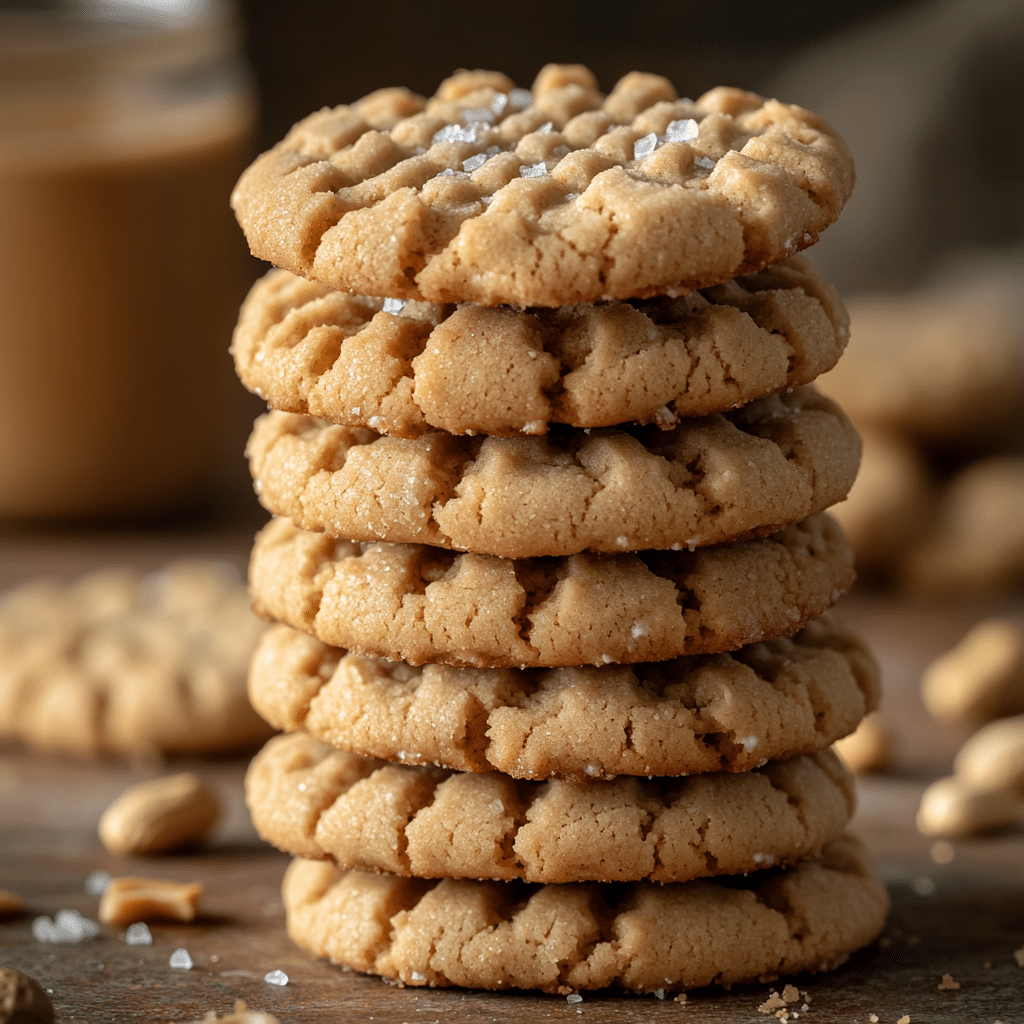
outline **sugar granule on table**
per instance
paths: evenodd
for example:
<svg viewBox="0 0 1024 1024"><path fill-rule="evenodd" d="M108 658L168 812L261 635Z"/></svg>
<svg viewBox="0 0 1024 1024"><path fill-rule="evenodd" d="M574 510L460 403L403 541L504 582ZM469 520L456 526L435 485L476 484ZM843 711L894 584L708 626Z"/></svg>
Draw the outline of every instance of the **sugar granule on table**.
<svg viewBox="0 0 1024 1024"><path fill-rule="evenodd" d="M172 969L181 970L191 970L193 966L192 958L186 949L179 947L172 954L169 960L169 965Z"/></svg>
<svg viewBox="0 0 1024 1024"><path fill-rule="evenodd" d="M53 920L43 914L32 921L32 935L38 942L61 944L77 944L92 940L100 934L100 925L96 922L84 917L77 910L63 909L58 911Z"/></svg>
<svg viewBox="0 0 1024 1024"><path fill-rule="evenodd" d="M85 884L85 891L92 895L101 895L105 892L111 881L112 876L106 871L98 870L92 872L87 878Z"/></svg>
<svg viewBox="0 0 1024 1024"><path fill-rule="evenodd" d="M147 925L143 922L138 922L130 925L127 929L125 935L125 941L128 945L133 946L151 945L153 941L152 935Z"/></svg>

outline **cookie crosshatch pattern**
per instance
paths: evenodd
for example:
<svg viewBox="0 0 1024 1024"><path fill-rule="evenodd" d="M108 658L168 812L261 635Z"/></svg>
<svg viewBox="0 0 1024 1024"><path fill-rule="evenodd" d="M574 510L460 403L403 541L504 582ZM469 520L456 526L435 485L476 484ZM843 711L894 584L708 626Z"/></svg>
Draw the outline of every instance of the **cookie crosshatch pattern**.
<svg viewBox="0 0 1024 1024"><path fill-rule="evenodd" d="M548 65L526 91L498 72L458 71L428 100L401 88L382 89L353 104L315 113L294 127L282 142L258 159L239 181L231 201L254 254L300 275L348 292L438 302L556 306L605 298L636 298L713 285L803 250L836 218L853 189L853 161L839 137L810 111L736 89L717 88L694 100L680 99L667 78L631 72L605 97L590 70L577 65Z"/></svg>
<svg viewBox="0 0 1024 1024"><path fill-rule="evenodd" d="M401 439L276 411L258 420L247 450L256 490L264 507L304 528L344 539L417 543L514 558L667 548L677 550L766 535L843 501L856 475L860 452L859 437L838 406L808 388L756 401L732 413L685 421L670 431L655 428L594 430L562 429L539 438L457 437L436 431L417 439Z"/></svg>
<svg viewBox="0 0 1024 1024"><path fill-rule="evenodd" d="M578 666L550 669L472 669L432 663L422 667L352 654L279 623L269 629L254 657L248 690L253 705L272 726L287 732L301 731L343 750L398 763L437 766L482 773L497 771L522 779L611 779L621 775L674 776L715 771L744 772L770 761L820 751L849 733L879 703L879 667L863 643L826 613L793 636L742 647L728 654L628 665Z"/></svg>
<svg viewBox="0 0 1024 1024"><path fill-rule="evenodd" d="M576 304L551 309L465 304L454 307L350 295L275 269L254 285L241 311L232 346L237 371L244 384L274 408L403 437L416 437L434 428L456 434L541 435L557 422L589 429L634 421L668 427L678 420L720 412L810 381L836 364L849 338L849 319L836 291L799 255L716 286L675 298Z"/></svg>

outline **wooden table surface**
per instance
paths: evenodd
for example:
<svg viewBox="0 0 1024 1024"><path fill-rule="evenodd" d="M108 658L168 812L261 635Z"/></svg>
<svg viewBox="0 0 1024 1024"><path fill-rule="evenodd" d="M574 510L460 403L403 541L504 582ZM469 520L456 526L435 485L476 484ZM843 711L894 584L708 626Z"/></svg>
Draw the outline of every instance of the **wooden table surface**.
<svg viewBox="0 0 1024 1024"><path fill-rule="evenodd" d="M585 992L581 1004L543 995L399 988L318 962L288 942L278 884L288 859L257 840L240 795L245 760L159 764L84 763L10 751L0 752L0 885L24 897L26 913L0 922L0 963L34 976L52 995L59 1021L196 1021L211 1009L224 1015L238 998L291 1024L353 1020L390 1024L481 1024L519 1020L712 1024L772 1020L756 1010L773 986L759 985L692 992L686 1002ZM917 697L920 672L927 661L956 642L971 624L998 607L913 607L878 596L854 595L840 611L869 638L884 667L883 719L897 740L897 761L891 773L859 780L860 806L853 827L871 848L892 895L893 907L883 938L834 973L796 979L812 1000L798 1019L810 1022L897 1021L1023 1024L1024 972L1012 954L1024 946L1024 832L953 843L953 859L944 865L933 859L934 841L917 834L913 816L926 783L948 772L962 735L929 721ZM102 810L126 785L182 765L196 770L217 788L226 811L208 847L190 854L149 859L115 857L103 851L94 828ZM213 555L244 566L252 531L226 531L204 534L66 536L55 534L0 537L0 590L40 574L70 578L104 565L127 564L152 569L183 553ZM69 907L95 919L98 899L85 891L85 879L96 869L203 882L203 915L194 924L152 924L153 945L128 947L120 930L105 928L97 939L77 946L46 945L32 939L31 920ZM195 965L191 971L172 970L168 958L177 947L187 948ZM291 979L285 988L266 984L263 975L279 968ZM937 990L945 972L961 984L956 991Z"/></svg>

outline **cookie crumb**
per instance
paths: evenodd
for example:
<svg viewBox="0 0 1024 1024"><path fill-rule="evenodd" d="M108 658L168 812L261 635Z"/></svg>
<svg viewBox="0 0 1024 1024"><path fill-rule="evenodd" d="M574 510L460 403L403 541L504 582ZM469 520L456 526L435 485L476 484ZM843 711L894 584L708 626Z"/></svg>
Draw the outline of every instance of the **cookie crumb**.
<svg viewBox="0 0 1024 1024"><path fill-rule="evenodd" d="M990 961L985 961L983 964L983 969L988 970L990 970L992 966L992 962Z"/></svg>
<svg viewBox="0 0 1024 1024"><path fill-rule="evenodd" d="M938 991L951 990L949 991L961 989L960 983L955 981L950 974L946 973L942 975L942 980L937 987Z"/></svg>
<svg viewBox="0 0 1024 1024"><path fill-rule="evenodd" d="M674 1002L685 1004L687 1001L687 995L684 991L675 996Z"/></svg>
<svg viewBox="0 0 1024 1024"><path fill-rule="evenodd" d="M909 1015L903 1015L897 1022L897 1024L911 1024L911 1019ZM996 1024L1000 1024L1000 1022L996 1022Z"/></svg>
<svg viewBox="0 0 1024 1024"><path fill-rule="evenodd" d="M931 858L935 863L944 865L952 862L955 855L955 850L952 844L945 840L940 840L933 843L930 853Z"/></svg>
<svg viewBox="0 0 1024 1024"><path fill-rule="evenodd" d="M777 1009L785 1007L786 1003L775 990L771 990L768 999L757 1007L758 1011L763 1014L774 1014Z"/></svg>
<svg viewBox="0 0 1024 1024"><path fill-rule="evenodd" d="M1013 952L1013 956L1016 961L1018 966L1024 968L1024 945L1019 949Z"/></svg>

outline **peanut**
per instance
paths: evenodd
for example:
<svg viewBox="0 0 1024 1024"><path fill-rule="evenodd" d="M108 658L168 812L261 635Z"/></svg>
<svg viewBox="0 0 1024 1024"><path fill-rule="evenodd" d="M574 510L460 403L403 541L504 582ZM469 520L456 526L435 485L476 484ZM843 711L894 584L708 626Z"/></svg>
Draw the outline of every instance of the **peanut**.
<svg viewBox="0 0 1024 1024"><path fill-rule="evenodd" d="M1024 624L1021 620L996 618L980 622L956 646L932 662L922 677L922 698L928 710L935 718L945 721L965 721L978 725L1003 717L1024 712Z"/></svg>
<svg viewBox="0 0 1024 1024"><path fill-rule="evenodd" d="M834 749L846 766L854 773L885 770L890 764L892 759L892 745L889 735L876 712L872 712L865 717L853 733L837 741L834 745Z"/></svg>
<svg viewBox="0 0 1024 1024"><path fill-rule="evenodd" d="M23 907L23 899L17 894L8 890L0 889L0 918L13 915L22 911Z"/></svg>
<svg viewBox="0 0 1024 1024"><path fill-rule="evenodd" d="M99 836L105 847L114 854L156 854L199 842L205 837L218 817L220 808L216 795L190 772L158 779L129 788L103 813L99 825Z"/></svg>
<svg viewBox="0 0 1024 1024"><path fill-rule="evenodd" d="M994 721L981 729L964 744L955 759L955 773L973 788L1011 789L1024 799L1024 715Z"/></svg>
<svg viewBox="0 0 1024 1024"><path fill-rule="evenodd" d="M918 830L925 835L942 835L952 837L964 837L1011 826L1019 822L1024 804L1020 796L1006 789L975 789L968 785L958 775L940 779L928 787L922 796L916 820Z"/></svg>
<svg viewBox="0 0 1024 1024"><path fill-rule="evenodd" d="M99 906L99 918L102 923L122 926L156 918L165 918L187 921L193 920L196 912L196 905L202 891L201 883L182 883L169 880L125 876L112 879L104 893Z"/></svg>
<svg viewBox="0 0 1024 1024"><path fill-rule="evenodd" d="M48 996L33 978L8 968L0 968L0 1024L53 1024L54 1018L53 1006Z"/></svg>

